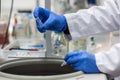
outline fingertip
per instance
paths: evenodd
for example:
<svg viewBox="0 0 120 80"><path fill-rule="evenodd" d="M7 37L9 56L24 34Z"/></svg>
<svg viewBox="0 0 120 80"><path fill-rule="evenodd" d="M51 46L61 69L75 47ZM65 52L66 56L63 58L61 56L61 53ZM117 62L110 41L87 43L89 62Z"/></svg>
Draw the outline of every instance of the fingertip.
<svg viewBox="0 0 120 80"><path fill-rule="evenodd" d="M66 60L70 57L78 55L78 53L76 52L70 52L68 53L67 53L64 59L65 60Z"/></svg>
<svg viewBox="0 0 120 80"><path fill-rule="evenodd" d="M39 24L36 20L37 28L41 33L47 32L45 31L47 30L43 29L44 28L40 25Z"/></svg>
<svg viewBox="0 0 120 80"><path fill-rule="evenodd" d="M64 58L65 61L67 61L71 54L72 53L67 53L65 57Z"/></svg>
<svg viewBox="0 0 120 80"><path fill-rule="evenodd" d="M71 65L72 63L72 58L71 57L66 60L66 61L68 65Z"/></svg>
<svg viewBox="0 0 120 80"><path fill-rule="evenodd" d="M66 62L69 57L68 56L68 53L64 58L64 59Z"/></svg>
<svg viewBox="0 0 120 80"><path fill-rule="evenodd" d="M38 26L38 30L42 33L43 33L47 31L40 29Z"/></svg>
<svg viewBox="0 0 120 80"><path fill-rule="evenodd" d="M37 18L38 14L38 7L36 7L33 12L34 17Z"/></svg>
<svg viewBox="0 0 120 80"><path fill-rule="evenodd" d="M42 28L47 30L47 27L46 22L45 22L42 27Z"/></svg>
<svg viewBox="0 0 120 80"><path fill-rule="evenodd" d="M43 8L41 7L36 7L33 12L35 18L36 18L40 15L38 14L43 11Z"/></svg>

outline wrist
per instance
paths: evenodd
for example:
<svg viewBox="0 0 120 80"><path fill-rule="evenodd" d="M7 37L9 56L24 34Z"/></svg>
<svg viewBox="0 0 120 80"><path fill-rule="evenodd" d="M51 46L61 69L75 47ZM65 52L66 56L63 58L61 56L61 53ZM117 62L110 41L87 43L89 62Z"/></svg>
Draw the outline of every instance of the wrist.
<svg viewBox="0 0 120 80"><path fill-rule="evenodd" d="M62 16L64 17L64 29L63 30L64 34L70 34L68 27L67 21L65 17L66 16Z"/></svg>

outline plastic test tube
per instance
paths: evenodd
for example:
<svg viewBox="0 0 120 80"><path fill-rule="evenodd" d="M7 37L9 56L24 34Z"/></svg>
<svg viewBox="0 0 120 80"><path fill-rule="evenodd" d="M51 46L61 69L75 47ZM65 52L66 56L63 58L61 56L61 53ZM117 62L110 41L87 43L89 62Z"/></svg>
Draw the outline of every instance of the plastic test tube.
<svg viewBox="0 0 120 80"><path fill-rule="evenodd" d="M42 27L43 23L42 24L41 18L40 20L38 16L37 18L34 19L40 24L40 25L44 31L45 31L44 27Z"/></svg>
<svg viewBox="0 0 120 80"><path fill-rule="evenodd" d="M38 16L37 18L35 18L36 21L40 23L41 26L43 24L41 20L40 20Z"/></svg>
<svg viewBox="0 0 120 80"><path fill-rule="evenodd" d="M68 64L64 61L63 62L61 65L62 68L64 66Z"/></svg>

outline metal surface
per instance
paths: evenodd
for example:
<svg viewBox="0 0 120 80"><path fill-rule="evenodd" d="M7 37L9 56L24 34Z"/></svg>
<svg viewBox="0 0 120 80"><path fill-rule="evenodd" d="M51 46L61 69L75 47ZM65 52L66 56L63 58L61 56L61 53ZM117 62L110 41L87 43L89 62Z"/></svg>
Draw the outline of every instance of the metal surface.
<svg viewBox="0 0 120 80"><path fill-rule="evenodd" d="M0 71L6 73L20 75L26 75L31 76L29 75L36 76L42 76L42 75L44 76L49 75L47 76L52 75L57 75L70 73L75 72L73 68L72 67L67 65L63 67L60 66L62 60L50 59L37 59L23 60L24 59L17 61L12 61L8 63L2 64L0 67Z"/></svg>
<svg viewBox="0 0 120 80"><path fill-rule="evenodd" d="M1 64L0 65L0 77L5 77L10 79L23 80L29 79L30 80L53 80L64 79L77 76L82 74L82 72L75 72L72 67L67 65L63 67L60 66L63 61L62 59L49 59L44 58L40 59L20 59L8 61Z"/></svg>

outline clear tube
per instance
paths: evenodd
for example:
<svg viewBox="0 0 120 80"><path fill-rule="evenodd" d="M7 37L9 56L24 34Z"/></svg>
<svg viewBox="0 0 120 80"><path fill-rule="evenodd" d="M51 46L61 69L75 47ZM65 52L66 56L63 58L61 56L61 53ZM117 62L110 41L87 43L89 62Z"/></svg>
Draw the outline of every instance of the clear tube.
<svg viewBox="0 0 120 80"><path fill-rule="evenodd" d="M41 18L40 20L38 16L37 18L34 19L39 23L39 24L44 32L45 32L45 27L44 29L43 24L41 20Z"/></svg>

